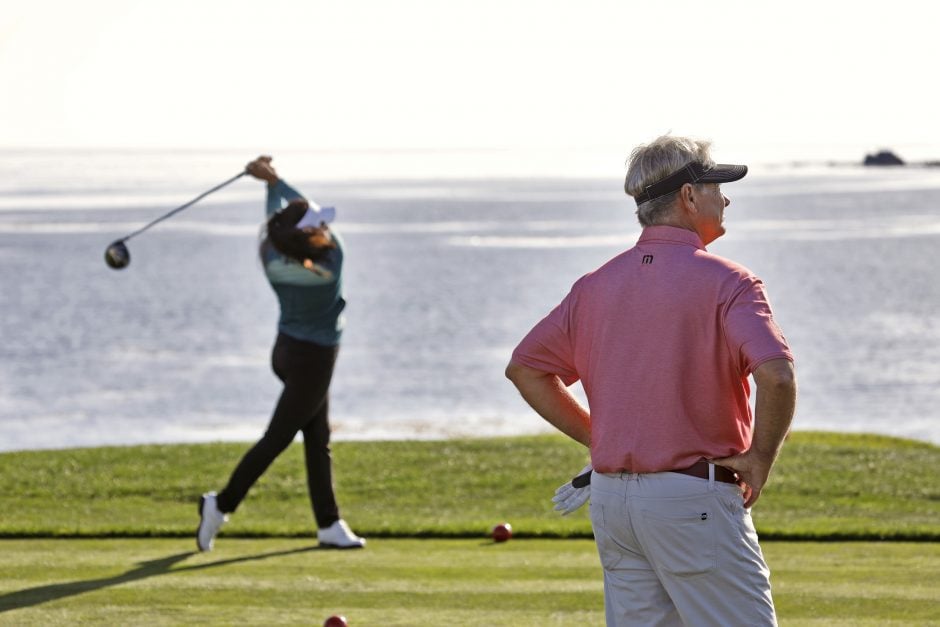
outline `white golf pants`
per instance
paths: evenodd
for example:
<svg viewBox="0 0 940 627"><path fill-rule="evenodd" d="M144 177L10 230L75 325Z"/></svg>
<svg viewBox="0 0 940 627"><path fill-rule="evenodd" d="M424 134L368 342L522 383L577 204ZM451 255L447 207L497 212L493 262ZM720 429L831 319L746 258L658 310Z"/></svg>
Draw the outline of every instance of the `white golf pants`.
<svg viewBox="0 0 940 627"><path fill-rule="evenodd" d="M608 626L736 626L757 627L777 624L771 594L768 568L763 558L749 511L744 508L741 489L736 485L665 472L648 474L593 474L591 484L591 519L604 575L606 621Z"/></svg>

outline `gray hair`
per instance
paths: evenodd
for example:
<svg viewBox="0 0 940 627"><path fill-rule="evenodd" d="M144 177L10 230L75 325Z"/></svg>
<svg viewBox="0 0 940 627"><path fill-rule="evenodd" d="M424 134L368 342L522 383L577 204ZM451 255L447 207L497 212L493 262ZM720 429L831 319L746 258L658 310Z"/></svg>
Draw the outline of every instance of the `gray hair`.
<svg viewBox="0 0 940 627"><path fill-rule="evenodd" d="M625 192L633 198L647 187L659 181L691 162L698 162L709 167L716 165L710 154L710 141L664 135L647 144L639 146L633 150L628 161L628 169L624 186ZM677 192L673 192L661 197L650 200L639 205L636 212L640 224L645 227L661 223L671 214Z"/></svg>

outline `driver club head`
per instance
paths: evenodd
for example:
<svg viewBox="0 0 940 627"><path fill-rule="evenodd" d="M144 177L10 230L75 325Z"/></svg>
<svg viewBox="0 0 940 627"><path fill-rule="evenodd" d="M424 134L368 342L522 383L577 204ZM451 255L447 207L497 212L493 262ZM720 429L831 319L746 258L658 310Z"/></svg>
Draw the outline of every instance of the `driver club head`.
<svg viewBox="0 0 940 627"><path fill-rule="evenodd" d="M110 268L117 270L122 269L128 266L130 262L130 254L128 249L122 240L117 240L108 246L105 252L105 261Z"/></svg>

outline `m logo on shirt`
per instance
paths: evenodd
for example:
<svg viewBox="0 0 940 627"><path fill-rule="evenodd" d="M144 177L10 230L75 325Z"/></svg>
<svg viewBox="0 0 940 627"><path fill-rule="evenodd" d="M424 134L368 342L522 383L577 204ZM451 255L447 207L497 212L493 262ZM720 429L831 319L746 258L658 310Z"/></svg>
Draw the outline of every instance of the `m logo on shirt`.
<svg viewBox="0 0 940 627"><path fill-rule="evenodd" d="M645 254L642 259L642 263L643 265L647 265L652 264L653 260L653 255L649 254Z"/></svg>

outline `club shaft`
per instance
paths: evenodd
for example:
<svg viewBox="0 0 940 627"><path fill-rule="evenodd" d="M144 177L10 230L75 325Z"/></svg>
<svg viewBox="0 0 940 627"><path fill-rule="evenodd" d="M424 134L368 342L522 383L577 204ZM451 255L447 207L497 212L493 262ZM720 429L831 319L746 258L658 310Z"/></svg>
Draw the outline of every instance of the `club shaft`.
<svg viewBox="0 0 940 627"><path fill-rule="evenodd" d="M214 187L201 194L190 201L161 216L137 230L124 237L119 241L123 242L139 234L160 222L170 217L194 204L203 198L216 191L230 184L248 173L244 171L237 175Z"/></svg>

